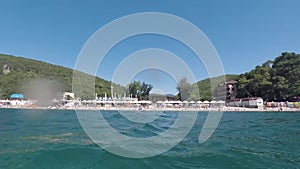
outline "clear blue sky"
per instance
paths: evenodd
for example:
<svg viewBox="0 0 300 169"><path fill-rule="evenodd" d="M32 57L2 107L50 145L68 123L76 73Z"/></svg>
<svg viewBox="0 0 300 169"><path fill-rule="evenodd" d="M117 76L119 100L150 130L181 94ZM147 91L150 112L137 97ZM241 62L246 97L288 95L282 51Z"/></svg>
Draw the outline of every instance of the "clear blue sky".
<svg viewBox="0 0 300 169"><path fill-rule="evenodd" d="M139 12L161 12L176 15L191 22L204 32L216 48L223 63L225 72L237 74L245 72L268 60L273 59L281 53L286 51L300 53L300 1L296 0L222 0L193 0L189 1L167 0L143 0L105 1L97 0L93 1L51 0L1 0L0 5L0 53L26 57L73 68L77 57L84 44L93 33L106 24L122 16ZM200 80L207 77L205 70L191 59L192 52L167 38L154 36L134 37L114 48L108 55L104 61L104 66L99 69L98 74L102 78L110 80L115 67L122 58L137 50L152 47L163 48L181 56L187 63L195 73L196 79ZM153 86L161 89L168 93L175 93L176 90L170 79L165 81L168 85ZM151 72L138 75L137 79L144 80L151 83L151 79L147 81L147 77L151 76ZM160 75L165 78L165 74Z"/></svg>

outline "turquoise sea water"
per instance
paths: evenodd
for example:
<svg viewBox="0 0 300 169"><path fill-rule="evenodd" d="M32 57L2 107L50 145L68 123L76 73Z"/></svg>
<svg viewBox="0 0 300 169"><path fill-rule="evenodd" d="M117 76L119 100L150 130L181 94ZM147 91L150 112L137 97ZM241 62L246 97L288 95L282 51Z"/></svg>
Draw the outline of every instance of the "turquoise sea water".
<svg viewBox="0 0 300 169"><path fill-rule="evenodd" d="M162 155L141 159L132 159L114 155L102 149L91 141L79 124L75 111L57 110L28 110L0 109L0 168L7 169L48 169L86 169L101 168L106 169L115 168L130 169L134 168L139 169L173 169L180 168L187 169L210 168L300 168L300 112L277 112L273 113L269 112L225 112L217 129L209 140L202 144L199 144L198 139L203 122L207 116L207 112L200 112L193 128L184 140L178 145ZM131 123L116 112L112 111L108 111L103 113L107 120L122 133L126 135L140 137L150 137L168 128L176 117L176 112L167 112L162 115L160 122L153 124L135 124Z"/></svg>

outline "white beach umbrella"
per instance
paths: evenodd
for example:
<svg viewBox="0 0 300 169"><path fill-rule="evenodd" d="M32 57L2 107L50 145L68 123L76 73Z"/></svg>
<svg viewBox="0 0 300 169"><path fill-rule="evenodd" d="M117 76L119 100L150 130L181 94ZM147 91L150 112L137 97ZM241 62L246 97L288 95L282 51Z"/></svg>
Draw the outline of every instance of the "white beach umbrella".
<svg viewBox="0 0 300 169"><path fill-rule="evenodd" d="M214 103L219 103L215 100L212 100L211 103L216 104Z"/></svg>
<svg viewBox="0 0 300 169"><path fill-rule="evenodd" d="M135 100L131 103L136 104L140 103L138 102L140 101Z"/></svg>
<svg viewBox="0 0 300 169"><path fill-rule="evenodd" d="M165 104L169 104L169 102L170 101L166 100L162 102Z"/></svg>
<svg viewBox="0 0 300 169"><path fill-rule="evenodd" d="M152 102L148 100L141 100L143 101L139 101L139 103L146 104L151 104Z"/></svg>
<svg viewBox="0 0 300 169"><path fill-rule="evenodd" d="M168 101L169 104L174 104L174 101L170 100L172 101Z"/></svg>
<svg viewBox="0 0 300 169"><path fill-rule="evenodd" d="M183 102L181 101L174 101L175 104L181 104Z"/></svg>
<svg viewBox="0 0 300 169"><path fill-rule="evenodd" d="M203 103L207 104L211 102L208 101L206 99Z"/></svg>

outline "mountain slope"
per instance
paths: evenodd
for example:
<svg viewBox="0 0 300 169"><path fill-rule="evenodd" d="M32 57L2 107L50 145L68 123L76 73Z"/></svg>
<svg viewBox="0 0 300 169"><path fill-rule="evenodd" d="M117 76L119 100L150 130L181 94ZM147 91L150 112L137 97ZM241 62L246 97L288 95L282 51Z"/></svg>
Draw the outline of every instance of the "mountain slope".
<svg viewBox="0 0 300 169"><path fill-rule="evenodd" d="M43 62L25 58L12 56L8 55L0 54L0 65L2 69L0 72L0 98L9 98L11 94L16 93L22 93L27 82L32 79L45 79L52 82L54 81L59 82L63 87L59 90L66 91L72 91L72 85L73 71L72 69ZM111 82L100 78L96 77L95 82L95 92L102 96L107 92L107 96L110 96ZM94 95L88 94L83 91L78 91L78 93L75 93L76 97L80 97L83 99L87 99L94 98ZM119 85L114 84L114 91L123 90L123 88ZM82 73L82 77L90 77L92 76Z"/></svg>

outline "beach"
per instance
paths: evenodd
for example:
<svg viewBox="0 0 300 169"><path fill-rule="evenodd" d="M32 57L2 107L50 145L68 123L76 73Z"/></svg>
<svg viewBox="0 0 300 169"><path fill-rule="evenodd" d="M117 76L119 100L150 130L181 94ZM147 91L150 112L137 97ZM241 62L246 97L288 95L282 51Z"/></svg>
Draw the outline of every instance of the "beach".
<svg viewBox="0 0 300 169"><path fill-rule="evenodd" d="M202 108L196 107L198 108L192 107L165 107L149 106L145 107L137 106L129 106L131 107L125 106L75 106L63 106L59 107L49 106L16 106L4 105L0 105L0 109L38 109L36 110L41 109L46 110L44 109L63 110L97 110L114 111L118 110L123 111L146 111L144 112L151 111L184 111L189 112L193 111L200 112L208 112L212 111L213 112L217 112L221 111L225 112L229 111L230 112L295 112L299 111L300 113L300 108L280 107L271 107L257 108L235 107L229 107L225 106L219 107L212 107Z"/></svg>

